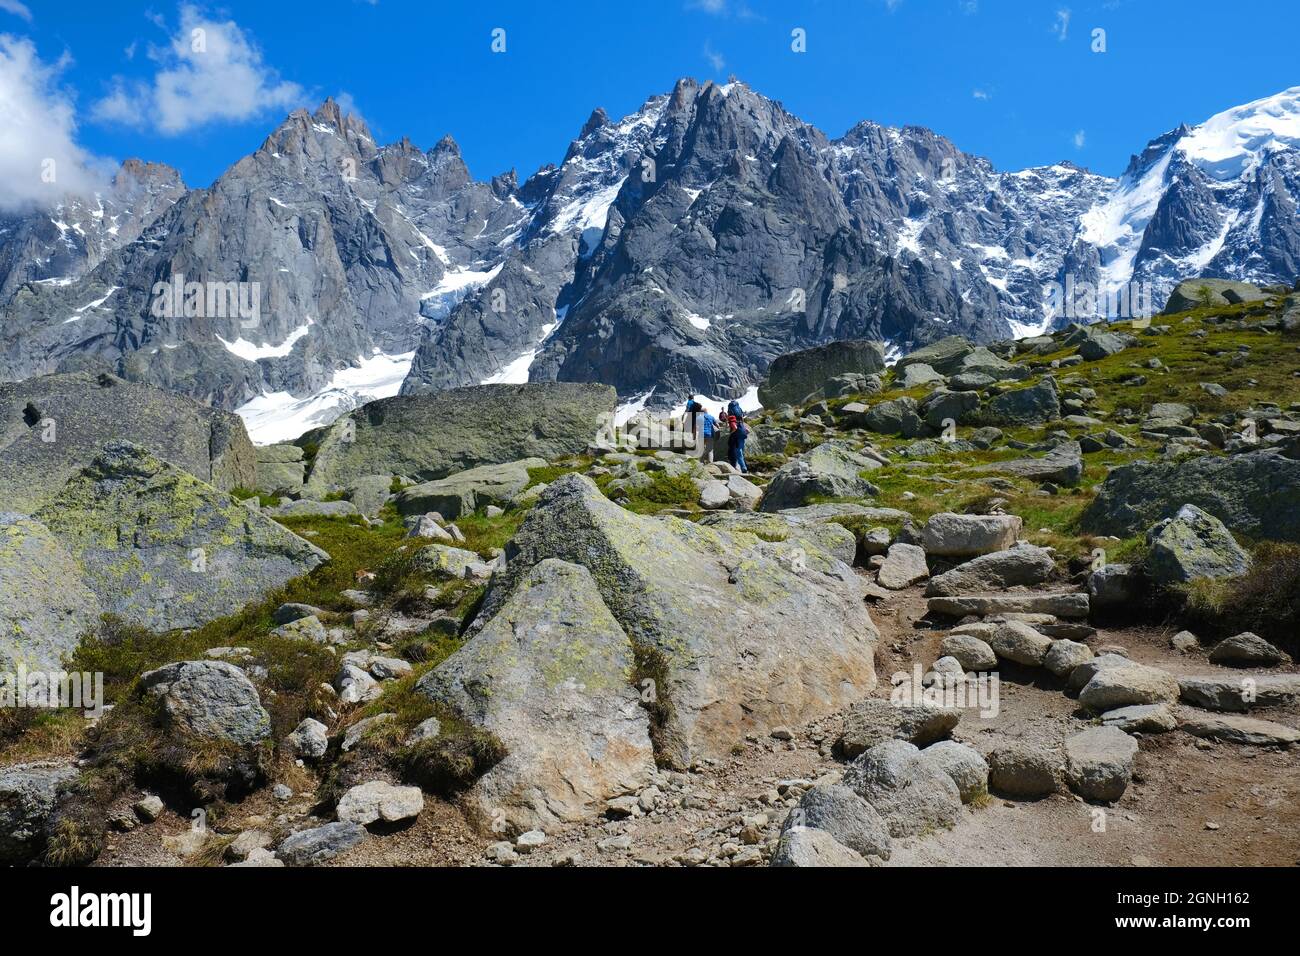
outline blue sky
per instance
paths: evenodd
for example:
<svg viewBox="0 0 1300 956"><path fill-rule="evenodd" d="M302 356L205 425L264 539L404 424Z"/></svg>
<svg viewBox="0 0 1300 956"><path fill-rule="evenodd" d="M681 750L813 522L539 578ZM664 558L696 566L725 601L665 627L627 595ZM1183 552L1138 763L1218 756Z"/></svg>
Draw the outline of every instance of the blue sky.
<svg viewBox="0 0 1300 956"><path fill-rule="evenodd" d="M684 75L722 80L733 74L835 137L861 119L928 126L1005 170L1068 159L1114 176L1150 138L1184 121L1194 124L1223 109L1300 84L1294 48L1298 16L1292 0L1043 2L1032 0L850 0L784 3L743 0L570 3L367 0L232 0L223 4L0 0L0 107L23 95L37 106L31 137L60 136L87 162L139 156L175 164L191 186L204 186L257 145L293 105L315 105L327 95L344 96L366 117L381 144L405 135L425 148L450 132L480 179L514 166L523 178L545 162L556 162L595 105L621 116ZM208 58L189 52L189 39L196 25L209 31ZM492 53L492 29L505 29L505 53ZM791 30L806 31L806 53L793 52ZM1093 29L1105 29L1105 52L1093 52Z"/></svg>

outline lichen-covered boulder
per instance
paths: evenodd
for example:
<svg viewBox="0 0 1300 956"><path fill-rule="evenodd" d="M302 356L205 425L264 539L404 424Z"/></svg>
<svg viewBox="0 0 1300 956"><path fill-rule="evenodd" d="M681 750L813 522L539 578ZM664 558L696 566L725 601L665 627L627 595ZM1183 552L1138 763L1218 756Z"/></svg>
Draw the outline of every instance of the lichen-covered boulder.
<svg viewBox="0 0 1300 956"><path fill-rule="evenodd" d="M466 644L418 682L417 690L431 700L452 708L461 719L494 735L505 746L506 756L475 783L466 796L477 822L503 821L521 832L594 815L610 797L645 788L654 772L654 756L649 734L650 720L635 682L635 654L627 634L608 610L588 568L554 559L544 559L530 568L495 614Z"/></svg>
<svg viewBox="0 0 1300 956"><path fill-rule="evenodd" d="M491 504L506 505L528 485L530 479L527 469L545 466L547 461L539 458L527 458L519 461L481 466L456 473L447 477L406 487L397 495L396 506L402 515L417 515L436 511L448 520L454 520L465 514L471 514L478 508Z"/></svg>
<svg viewBox="0 0 1300 956"><path fill-rule="evenodd" d="M1054 379L1048 374L1033 385L1004 392L990 400L981 412L981 418L984 423L994 425L1011 425L1042 424L1058 420L1061 414L1059 395Z"/></svg>
<svg viewBox="0 0 1300 956"><path fill-rule="evenodd" d="M852 564L856 556L857 542L854 533L832 519L796 516L791 510L772 513L748 512L724 512L705 515L699 522L702 526L715 527L732 533L741 532L748 533L767 541L783 541L795 544L806 542L810 547L807 553L815 555L824 551L845 564Z"/></svg>
<svg viewBox="0 0 1300 956"><path fill-rule="evenodd" d="M1083 474L1082 448L1078 442L1069 441L1059 444L1042 457L1029 457L1000 462L996 462L974 468L974 472L994 472L1012 475L1040 482L1049 482L1069 486L1077 485Z"/></svg>
<svg viewBox="0 0 1300 956"><path fill-rule="evenodd" d="M588 567L604 601L638 651L645 674L652 679L658 703L654 738L659 761L686 767L695 756L722 758L749 732L764 734L774 727L796 725L834 711L867 695L875 683L873 652L878 635L863 602L864 583L848 566L804 540L771 542L675 518L659 519L634 515L605 498L590 480L577 474L561 477L547 489L506 549L507 567L494 577L472 631L488 624L532 566L552 557Z"/></svg>
<svg viewBox="0 0 1300 956"><path fill-rule="evenodd" d="M783 404L796 405L825 397L825 386L832 379L848 373L856 373L866 376L885 370L884 350L880 342L864 340L841 340L783 355L772 361L765 381L759 385L758 398L764 408L775 408Z"/></svg>
<svg viewBox="0 0 1300 956"><path fill-rule="evenodd" d="M878 491L861 473L881 468L879 462L860 453L843 442L829 441L821 444L789 461L779 469L766 487L760 506L762 512L774 512L803 505L811 498L861 498L875 495Z"/></svg>
<svg viewBox="0 0 1300 956"><path fill-rule="evenodd" d="M329 556L309 542L184 471L127 442L114 442L75 476L36 514L80 565L86 583L104 610L135 624L159 630L198 626L234 610L321 564Z"/></svg>
<svg viewBox="0 0 1300 956"><path fill-rule="evenodd" d="M1238 545L1232 535L1220 520L1195 505L1183 505L1174 517L1158 523L1148 531L1147 541L1150 549L1146 567L1151 579L1160 584L1186 583L1199 578L1217 579L1238 576L1250 568L1249 554Z"/></svg>
<svg viewBox="0 0 1300 956"><path fill-rule="evenodd" d="M256 447L257 478L256 487L267 492L292 491L300 491L304 482L306 465L303 451L300 447L290 444L274 444Z"/></svg>
<svg viewBox="0 0 1300 956"><path fill-rule="evenodd" d="M603 422L613 419L616 395L614 389L605 385L548 382L523 384L471 386L425 395L403 395L371 402L351 412L326 427L301 435L296 444L318 443L318 448L306 485L308 494L325 493L363 475L385 473L428 481L481 465L516 461L531 457L553 460L582 452L596 441Z"/></svg>
<svg viewBox="0 0 1300 956"><path fill-rule="evenodd" d="M1248 283L1212 278L1195 278L1180 282L1172 292L1161 314L1174 314L1205 306L1218 307L1245 302L1266 300L1269 296L1257 287Z"/></svg>
<svg viewBox="0 0 1300 956"><path fill-rule="evenodd" d="M1209 455L1175 461L1138 462L1113 469L1099 488L1097 496L1082 516L1081 526L1090 533L1127 537L1142 532L1158 521L1175 515L1185 504L1192 504L1219 519L1232 531L1253 538L1300 542L1300 461L1273 448L1229 456Z"/></svg>
<svg viewBox="0 0 1300 956"><path fill-rule="evenodd" d="M139 680L139 690L160 700L169 722L185 732L200 738L244 746L256 744L269 736L271 730L270 717L262 705L256 688L241 669L225 661L181 661L144 673Z"/></svg>
<svg viewBox="0 0 1300 956"><path fill-rule="evenodd" d="M81 579L80 570L70 554L42 523L13 512L0 512L0 674L14 672L20 664L29 670L57 670L65 658L75 650L83 634L94 626L100 614L99 601Z"/></svg>
<svg viewBox="0 0 1300 956"><path fill-rule="evenodd" d="M189 398L101 373L81 371L40 376L12 384L0 384L0 508L32 515L54 497L66 482L91 462L108 442L128 439L218 489L257 486L257 454L238 415L199 404Z"/></svg>

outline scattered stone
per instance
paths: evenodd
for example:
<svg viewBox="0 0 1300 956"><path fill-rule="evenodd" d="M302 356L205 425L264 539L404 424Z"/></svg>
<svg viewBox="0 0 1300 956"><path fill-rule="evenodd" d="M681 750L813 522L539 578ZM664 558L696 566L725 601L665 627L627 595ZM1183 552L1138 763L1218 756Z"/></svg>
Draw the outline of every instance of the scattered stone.
<svg viewBox="0 0 1300 956"><path fill-rule="evenodd" d="M1086 799L1107 802L1119 800L1131 780L1138 746L1130 735L1117 727L1103 726L1090 728L1068 738L1065 742L1066 764L1066 778L1072 789Z"/></svg>
<svg viewBox="0 0 1300 956"><path fill-rule="evenodd" d="M930 580L925 592L927 596L951 595L964 593L993 591L1020 585L1035 585L1045 582L1056 569L1050 551L1022 542L1011 547L973 558Z"/></svg>
<svg viewBox="0 0 1300 956"><path fill-rule="evenodd" d="M545 845L548 841L547 835L541 829L533 829L520 834L515 841L515 847L518 853L527 854Z"/></svg>
<svg viewBox="0 0 1300 956"><path fill-rule="evenodd" d="M727 486L722 480L712 480L701 483L698 500L700 507L709 510L714 510L724 508L730 503L731 497Z"/></svg>
<svg viewBox="0 0 1300 956"><path fill-rule="evenodd" d="M1028 666L1041 666L1048 651L1054 643L1032 627L1019 621L1008 621L999 625L987 643L998 657Z"/></svg>
<svg viewBox="0 0 1300 956"><path fill-rule="evenodd" d="M518 855L513 844L506 841L499 841L486 846L484 855L489 861L498 865L507 866L518 860Z"/></svg>
<svg viewBox="0 0 1300 956"><path fill-rule="evenodd" d="M856 758L846 770L843 783L873 806L886 821L892 837L911 836L934 829L950 827L957 821L961 808L961 799L957 786L944 770L921 759L921 751L912 744L899 740L891 740L877 745Z"/></svg>
<svg viewBox="0 0 1300 956"><path fill-rule="evenodd" d="M972 614L982 617L1012 613L1027 614L1046 614L1061 618L1087 618L1089 611L1089 601L1087 593L1073 592L1007 592L933 597L926 600L929 612L961 618Z"/></svg>
<svg viewBox="0 0 1300 956"><path fill-rule="evenodd" d="M891 842L888 826L872 806L847 787L840 785L814 786L803 794L798 805L787 817L782 827L782 833L801 828L814 828L826 831L838 842L865 858L874 856L887 861L891 852Z"/></svg>
<svg viewBox="0 0 1300 956"><path fill-rule="evenodd" d="M1029 457L987 464L971 469L976 472L997 472L1041 482L1050 482L1058 485L1069 486L1077 485L1083 473L1084 465L1082 458L1083 450L1078 442L1069 441L1058 445L1042 457Z"/></svg>
<svg viewBox="0 0 1300 956"><path fill-rule="evenodd" d="M339 694L339 699L346 704L353 704L373 701L382 695L382 687L370 674L358 666L348 663L344 663L334 682L334 686Z"/></svg>
<svg viewBox="0 0 1300 956"><path fill-rule="evenodd" d="M1184 702L1210 710L1243 712L1256 707L1290 706L1300 701L1300 674L1260 675L1243 675L1237 677L1209 676L1183 676L1178 678L1181 698Z"/></svg>
<svg viewBox="0 0 1300 956"><path fill-rule="evenodd" d="M441 734L441 725L438 719L434 717L429 717L414 727L405 739L405 745L410 746L428 740L436 739Z"/></svg>
<svg viewBox="0 0 1300 956"><path fill-rule="evenodd" d="M1179 681L1164 670L1108 655L1113 661L1099 668L1079 693L1079 702L1096 714L1135 704L1174 703L1179 697Z"/></svg>
<svg viewBox="0 0 1300 956"><path fill-rule="evenodd" d="M1046 374L1037 384L1002 393L989 401L983 413L984 423L1001 426L1043 424L1060 419L1061 408L1055 379Z"/></svg>
<svg viewBox="0 0 1300 956"><path fill-rule="evenodd" d="M1277 723L1231 714L1207 714L1185 711L1179 719L1179 728L1197 737L1219 740L1229 743L1258 746L1285 746L1300 743L1300 731Z"/></svg>
<svg viewBox="0 0 1300 956"><path fill-rule="evenodd" d="M285 625L310 616L319 616L322 612L319 608L303 603L286 603L280 605L272 615L272 621L277 625Z"/></svg>
<svg viewBox="0 0 1300 956"><path fill-rule="evenodd" d="M1179 724L1170 706L1166 704L1149 704L1147 705L1132 705L1105 712L1101 716L1103 726L1115 727L1129 734L1140 733L1160 733L1172 730Z"/></svg>
<svg viewBox="0 0 1300 956"><path fill-rule="evenodd" d="M988 643L971 634L951 633L941 641L939 653L956 659L966 672L981 672L995 670L997 666L997 656Z"/></svg>
<svg viewBox="0 0 1300 956"><path fill-rule="evenodd" d="M347 728L340 746L343 752L349 752L361 743L366 736L388 722L394 719L396 715L392 713L382 713L358 721Z"/></svg>
<svg viewBox="0 0 1300 956"><path fill-rule="evenodd" d="M257 848L252 850L244 860L230 864L228 868L282 868L286 865L267 848Z"/></svg>
<svg viewBox="0 0 1300 956"><path fill-rule="evenodd" d="M413 818L421 812L424 802L420 788L412 786L395 786L386 782L376 780L352 787L340 798L336 810L339 821L368 825L378 822L393 823Z"/></svg>
<svg viewBox="0 0 1300 956"><path fill-rule="evenodd" d="M926 747L921 751L921 759L946 773L957 787L963 803L968 803L987 792L990 768L985 759L971 747L954 741L944 740Z"/></svg>
<svg viewBox="0 0 1300 956"><path fill-rule="evenodd" d="M398 658L376 656L369 661L369 672L378 680L395 680L410 674L413 669L412 665L405 660Z"/></svg>
<svg viewBox="0 0 1300 956"><path fill-rule="evenodd" d="M873 497L878 491L871 483L861 476L862 472L880 468L880 463L841 441L826 441L797 456L777 470L765 490L758 509L764 512L776 512L804 505L811 498L856 498Z"/></svg>
<svg viewBox="0 0 1300 956"><path fill-rule="evenodd" d="M918 747L924 747L949 735L959 722L961 714L957 708L922 705L901 705L882 698L871 698L851 705L844 715L841 734L835 746L845 758L851 759L888 740L904 740Z"/></svg>
<svg viewBox="0 0 1300 956"><path fill-rule="evenodd" d="M34 859L45 848L46 824L53 813L61 793L71 786L78 775L77 768L68 764L50 761L21 764L0 768L0 865L23 865Z"/></svg>
<svg viewBox="0 0 1300 956"><path fill-rule="evenodd" d="M770 865L774 867L861 867L870 865L862 856L840 843L830 834L824 830L809 827L788 829L781 836Z"/></svg>
<svg viewBox="0 0 1300 956"><path fill-rule="evenodd" d="M1186 583L1199 578L1215 579L1239 576L1249 569L1250 563L1249 555L1241 548L1221 521L1198 507L1189 504L1183 506L1173 518L1158 522L1146 535L1150 550L1147 562L1148 573L1157 584Z"/></svg>
<svg viewBox="0 0 1300 956"><path fill-rule="evenodd" d="M156 821L163 811L164 807L163 801L157 795L147 795L133 804L133 809L142 822L149 823Z"/></svg>
<svg viewBox="0 0 1300 956"><path fill-rule="evenodd" d="M318 759L324 755L328 748L328 729L325 724L312 718L305 718L286 739L286 747L292 755L306 759Z"/></svg>
<svg viewBox="0 0 1300 956"><path fill-rule="evenodd" d="M1219 642L1209 653L1209 660L1213 663L1234 667L1244 667L1257 666L1270 667L1291 662L1289 656L1266 640L1251 632L1244 632Z"/></svg>
<svg viewBox="0 0 1300 956"><path fill-rule="evenodd" d="M140 690L160 699L168 719L198 737L245 746L257 744L271 734L270 717L262 705L256 688L241 669L227 662L206 660L178 662L144 673L139 680Z"/></svg>
<svg viewBox="0 0 1300 956"><path fill-rule="evenodd" d="M1094 612L1109 612L1122 611L1131 607L1134 601L1138 599L1141 589L1141 576L1131 565L1123 563L1109 563L1090 574L1088 580L1088 590L1091 607Z"/></svg>
<svg viewBox="0 0 1300 956"><path fill-rule="evenodd" d="M240 832L225 850L225 857L232 862L241 862L247 860L255 851L268 849L272 842L271 835L261 830L251 829Z"/></svg>
<svg viewBox="0 0 1300 956"><path fill-rule="evenodd" d="M1059 755L1037 745L1019 743L1001 746L989 755L990 776L988 781L992 790L1013 798L1034 799L1052 794L1059 789L1062 773Z"/></svg>
<svg viewBox="0 0 1300 956"><path fill-rule="evenodd" d="M922 546L927 554L948 557L973 557L1007 549L1015 542L1022 528L1022 519L1014 515L962 515L951 513L940 513L930 517L922 531Z"/></svg>
<svg viewBox="0 0 1300 956"><path fill-rule="evenodd" d="M354 822L340 821L326 824L322 826L297 832L282 842L276 851L276 857L289 866L312 866L328 861L366 839L367 831L360 825Z"/></svg>
<svg viewBox="0 0 1300 956"><path fill-rule="evenodd" d="M901 590L927 578L929 574L925 550L914 545L897 543L890 546L884 562L878 572L877 580L880 585L891 590Z"/></svg>
<svg viewBox="0 0 1300 956"><path fill-rule="evenodd" d="M1089 660L1094 656L1093 652L1087 645L1070 640L1055 640L1044 655L1042 664L1045 668L1058 677L1067 677L1075 667Z"/></svg>

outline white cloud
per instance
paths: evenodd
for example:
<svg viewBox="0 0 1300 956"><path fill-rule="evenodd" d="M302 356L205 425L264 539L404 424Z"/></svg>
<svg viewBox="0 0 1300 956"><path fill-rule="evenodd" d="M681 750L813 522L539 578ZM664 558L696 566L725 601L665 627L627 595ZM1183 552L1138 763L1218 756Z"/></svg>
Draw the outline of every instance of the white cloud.
<svg viewBox="0 0 1300 956"><path fill-rule="evenodd" d="M59 85L59 76L71 61L66 54L55 63L43 63L30 39L0 34L0 115L5 119L0 125L0 209L12 210L58 201L68 193L88 195L103 185L107 175L107 165L76 144L76 116L72 97Z"/></svg>
<svg viewBox="0 0 1300 956"><path fill-rule="evenodd" d="M1073 142L1076 149L1081 149L1085 146L1086 138L1086 134L1084 130L1081 129L1076 131L1073 137Z"/></svg>
<svg viewBox="0 0 1300 956"><path fill-rule="evenodd" d="M151 125L163 134L174 135L214 122L236 122L251 119L273 109L287 110L302 104L306 92L297 84L282 80L276 70L265 64L260 50L234 20L214 21L192 5L181 5L179 29L166 47L151 48L148 56L160 65L151 83L115 78L110 93L94 105L92 114L96 120L140 126Z"/></svg>
<svg viewBox="0 0 1300 956"><path fill-rule="evenodd" d="M33 19L30 9L24 4L18 0L0 0L0 11L10 13L20 17L30 23Z"/></svg>
<svg viewBox="0 0 1300 956"><path fill-rule="evenodd" d="M987 100L991 98L991 94L985 90L979 89L975 89L972 94L974 99L981 100Z"/></svg>
<svg viewBox="0 0 1300 956"><path fill-rule="evenodd" d="M724 57L719 53L713 50L710 44L706 41L704 48L704 55L715 72L720 72L725 68L726 64Z"/></svg>
<svg viewBox="0 0 1300 956"><path fill-rule="evenodd" d="M1069 26L1071 18L1071 10L1068 8L1057 9L1056 18L1051 30L1057 35L1058 39L1063 42L1067 39Z"/></svg>

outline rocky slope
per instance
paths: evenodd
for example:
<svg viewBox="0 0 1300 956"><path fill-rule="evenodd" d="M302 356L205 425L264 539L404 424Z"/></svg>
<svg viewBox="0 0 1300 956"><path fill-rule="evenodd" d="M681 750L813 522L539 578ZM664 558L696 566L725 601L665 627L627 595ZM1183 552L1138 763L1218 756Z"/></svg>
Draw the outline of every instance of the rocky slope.
<svg viewBox="0 0 1300 956"><path fill-rule="evenodd" d="M830 339L881 340L891 357L954 333L987 342L1163 302L1177 280L1196 275L1289 282L1300 269L1295 215L1297 92L1289 90L1153 139L1117 182L1065 163L1008 174L926 129L859 124L835 141L744 84L683 81L619 121L595 111L557 166L546 166L520 184L512 171L482 183L472 179L450 137L424 152L405 140L380 147L362 122L328 101L313 114L298 111L209 188L187 192L165 168L128 163L109 196L7 223L0 235L0 379L13 380L89 364L241 412L258 442L288 440L371 399L479 383L557 380L613 384L624 404L670 408L692 391L727 398L753 388L776 356ZM202 307L185 307L185 289L155 288L172 280L203 283Z"/></svg>
<svg viewBox="0 0 1300 956"><path fill-rule="evenodd" d="M5 606L6 652L102 672L112 710L91 726L69 709L37 722L0 714L0 801L13 839L0 846L6 862L195 862L293 866L406 860L513 865L870 865L944 861L946 852L985 862L1122 862L1112 841L1063 841L1103 812L1161 863L1204 860L1205 848L1170 831L1200 833L1211 810L1233 829L1233 862L1283 862L1295 852L1289 825L1269 833L1254 812L1190 797L1189 779L1211 779L1216 793L1257 787L1290 806L1300 722L1294 594L1300 580L1295 514L1300 475L1300 290L1235 286L1214 302L1139 323L1082 328L984 347L950 336L886 371L857 344L774 363L768 393L807 392L815 368L830 376L805 397L754 418L748 477L688 454L679 433L638 429L673 446L614 444L607 430L580 446L563 410L613 402L612 389L539 383L467 389L457 404L508 402L558 410L531 429L486 414L463 452L415 443L440 396L389 398L345 417L333 441L384 451L303 483L327 447L310 439L266 458L301 463L299 485L239 503L144 449L111 440L33 516L0 520L0 577L21 587L33 559L61 599ZM177 828L195 806L222 806L216 830ZM1131 825L1144 809L1165 808L1159 839ZM456 518L423 509L445 492L455 479ZM87 625L102 607L128 618ZM1192 283L1175 297L1207 300Z"/></svg>

